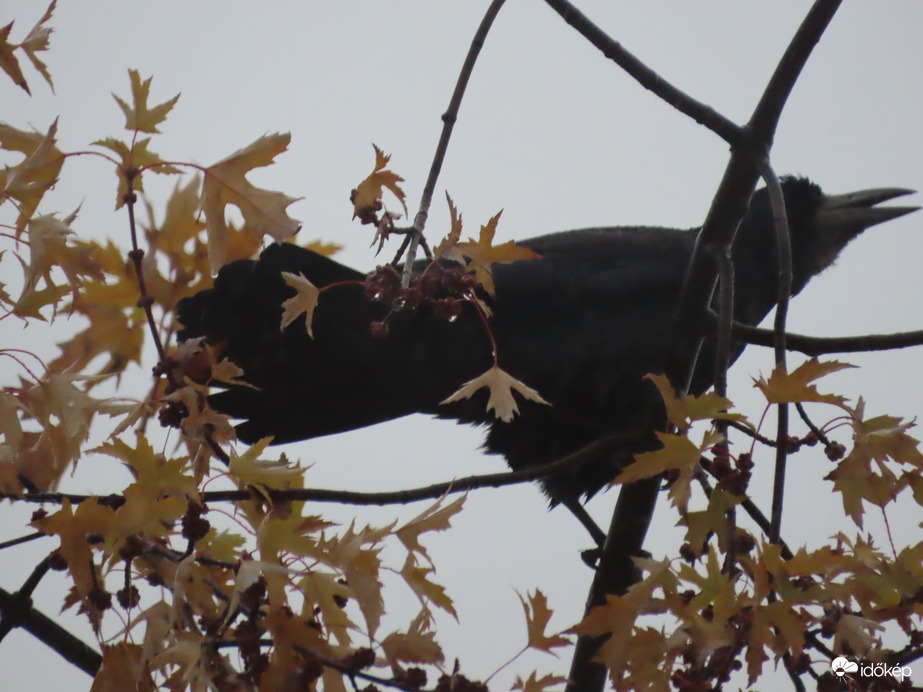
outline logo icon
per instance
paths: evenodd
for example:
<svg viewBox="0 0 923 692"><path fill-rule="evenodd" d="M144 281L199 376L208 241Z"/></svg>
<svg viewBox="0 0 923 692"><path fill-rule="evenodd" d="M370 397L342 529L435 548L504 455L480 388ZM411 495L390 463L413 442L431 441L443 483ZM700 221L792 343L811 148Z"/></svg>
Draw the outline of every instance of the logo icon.
<svg viewBox="0 0 923 692"><path fill-rule="evenodd" d="M859 667L857 663L853 661L850 661L844 657L838 657L832 661L831 666L832 670L837 677L842 677L849 673L854 673L858 671Z"/></svg>

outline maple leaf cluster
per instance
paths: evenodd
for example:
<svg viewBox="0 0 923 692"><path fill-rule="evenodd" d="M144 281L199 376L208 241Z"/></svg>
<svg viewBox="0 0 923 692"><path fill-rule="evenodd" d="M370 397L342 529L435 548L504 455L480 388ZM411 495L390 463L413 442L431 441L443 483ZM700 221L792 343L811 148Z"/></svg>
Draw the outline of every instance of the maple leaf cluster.
<svg viewBox="0 0 923 692"><path fill-rule="evenodd" d="M15 365L17 381L0 384L0 494L11 502L41 499L58 507L35 512L30 527L57 542L41 569L66 570L70 585L62 604L86 616L103 652L92 690L321 689L336 692L360 684L422 690L430 677L436 690L485 690L488 686L448 667L435 627L437 613L460 617L424 542L449 528L465 501L440 498L409 521L341 526L306 510L307 469L283 456L266 460L267 438L240 452L229 420L208 405L208 381L246 385L246 373L220 356L220 345L197 340L174 346L173 310L179 300L211 286L213 272L231 260L253 257L264 241L292 242L301 225L287 213L296 197L256 186L247 176L275 161L290 145L289 134L266 134L209 167L163 158L153 145L180 95L152 105L152 79L129 70L130 98L114 96L128 134L99 138L91 151L67 151L59 145L57 118L40 132L0 123L1 262L20 270L4 272L0 290L0 318L40 331L68 315L74 326L51 359L0 344L0 355ZM549 632L553 611L540 589L520 597L525 617L523 649L557 655L572 646L575 634L606 638L595 658L608 666L615 689L696 691L722 685L739 669L753 685L771 658L795 676L814 672L816 652L874 662L912 660L923 652L923 543L885 550L861 532L868 508L886 512L923 505L923 458L909 422L893 416L866 416L866 403L819 391L817 381L848 365L810 360L791 372L779 369L755 382L769 404L803 404L831 414L828 423L780 443L792 454L823 443L827 480L858 532L840 531L820 547L790 547L737 525L735 513L747 507L761 432L723 396L678 396L665 378L652 374L672 427L657 434L662 447L638 456L613 483L662 477L686 537L676 556L636 559L644 578L570 626ZM405 236L401 254L365 278L366 295L399 311L430 304L438 317L454 321L466 310L475 310L491 343L490 306L496 298L493 266L537 257L513 242L494 244L500 213L481 227L478 239L462 240L462 217L449 197L450 230L431 252L419 228L399 229L382 196L392 194L407 213L401 176L389 168L391 158L376 146L373 172L352 191L353 217L375 227L379 251L392 234ZM125 220L124 238L102 242L84 236L78 211L48 212L46 194L68 174L73 157L90 157L115 171L115 207ZM464 383L443 404L489 389L487 409L506 422L518 413L516 396L544 404L541 394L503 371L495 344L493 366ZM0 29L0 69L27 93L31 93L18 57L25 56L51 87L51 74L38 55L49 47L54 2L20 43L10 42L13 24ZM113 496L52 494L88 455L127 471L130 480ZM313 337L312 316L323 292L302 275L287 273L282 278L296 293L279 307L280 329L305 316L305 330ZM157 362L148 391L125 398L122 377L146 356ZM147 174L180 176L160 215L142 187ZM533 673L517 678L513 689L540 692L567 684L562 675ZM414 271L400 272L398 261L416 238L428 256ZM411 613L390 611L385 598L397 590L417 605ZM739 453L729 444L727 425L744 429L752 446ZM172 452L158 434L155 420L179 429ZM903 650L887 649L884 635L897 632L908 641ZM387 339L389 317L368 327ZM227 219L229 205L240 210L240 226ZM135 220L142 205L147 221Z"/></svg>

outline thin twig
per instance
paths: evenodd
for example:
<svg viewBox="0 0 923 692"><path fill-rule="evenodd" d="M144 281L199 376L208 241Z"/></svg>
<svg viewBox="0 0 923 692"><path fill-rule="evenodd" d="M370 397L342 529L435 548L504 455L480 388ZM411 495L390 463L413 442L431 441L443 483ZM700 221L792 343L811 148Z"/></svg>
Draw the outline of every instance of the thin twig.
<svg viewBox="0 0 923 692"><path fill-rule="evenodd" d="M822 445L829 446L830 441L822 430L817 426L813 422L809 417L801 402L796 402L796 409L802 420Z"/></svg>
<svg viewBox="0 0 923 692"><path fill-rule="evenodd" d="M534 481L565 471L588 460L613 447L639 441L640 436L631 434L613 434L599 439L555 461L520 471L476 475L408 490L377 492L359 492L313 488L280 490L265 489L266 493L272 502L293 501L329 502L346 504L369 505L405 504L484 487L500 487ZM66 500L76 504L92 498L107 506L125 504L121 495L98 496L57 493L28 493L20 495L0 493L0 498L30 502L45 502L61 504ZM255 499L250 490L229 490L202 493L201 499L205 502L237 502Z"/></svg>
<svg viewBox="0 0 923 692"><path fill-rule="evenodd" d="M481 49L494 20L506 0L493 0L486 12L475 34L459 76L448 107L442 117L443 127L426 183L424 187L418 212L414 218L412 234L405 261L402 281L403 287L408 288L412 275L412 270L420 240L425 226L435 189L464 93Z"/></svg>

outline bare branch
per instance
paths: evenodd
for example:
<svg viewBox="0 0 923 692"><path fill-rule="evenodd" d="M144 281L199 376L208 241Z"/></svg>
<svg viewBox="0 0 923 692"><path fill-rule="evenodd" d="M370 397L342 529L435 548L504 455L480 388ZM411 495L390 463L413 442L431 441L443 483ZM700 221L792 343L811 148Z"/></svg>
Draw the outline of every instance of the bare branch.
<svg viewBox="0 0 923 692"><path fill-rule="evenodd" d="M762 163L762 175L767 185L775 229L778 265L777 303L774 324L774 341L775 367L784 371L786 367L785 337L787 312L792 288L793 277L790 236L784 199L779 181L767 158ZM788 451L789 447L785 442L788 438L789 404L782 402L777 407L777 439L769 539L773 543L779 543L780 535Z"/></svg>
<svg viewBox="0 0 923 692"><path fill-rule="evenodd" d="M414 219L412 234L405 261L402 282L405 288L409 286L418 247L425 225L435 189L464 93L481 49L494 20L506 0L493 0L482 20L473 39L459 76L447 110L442 116L443 128L425 186L422 195L419 209Z"/></svg>
<svg viewBox="0 0 923 692"><path fill-rule="evenodd" d="M678 110L707 128L732 145L741 145L747 136L745 130L719 113L709 106L696 100L668 82L610 37L567 0L546 0L547 4L553 9L571 26L575 29L608 58L614 61L641 85Z"/></svg>
<svg viewBox="0 0 923 692"><path fill-rule="evenodd" d="M816 337L786 332L786 349L803 353L812 357L820 355L835 353L864 352L899 349L923 345L923 330L916 331L869 335L837 337ZM774 347L775 332L734 322L732 332L734 338L749 344Z"/></svg>

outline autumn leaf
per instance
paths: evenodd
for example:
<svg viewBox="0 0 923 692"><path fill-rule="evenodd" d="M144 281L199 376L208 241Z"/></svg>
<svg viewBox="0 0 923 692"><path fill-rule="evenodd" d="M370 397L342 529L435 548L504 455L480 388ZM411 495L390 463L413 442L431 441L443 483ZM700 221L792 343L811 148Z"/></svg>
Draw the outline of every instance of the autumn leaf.
<svg viewBox="0 0 923 692"><path fill-rule="evenodd" d="M127 172L132 171L132 190L137 192L144 191L142 170L149 169L158 174L176 174L181 172L179 168L164 163L162 158L157 154L149 150L150 138L145 138L134 141L131 146L120 140L113 138L106 138L92 142L115 153L120 158L120 164L117 168L118 185L115 208L120 209L125 203L128 190L128 183Z"/></svg>
<svg viewBox="0 0 923 692"><path fill-rule="evenodd" d="M547 604L547 597L537 588L534 594L527 594L526 598L518 594L526 617L528 640L528 647L554 654L553 649L557 647L567 646L571 644L570 640L560 634L550 635L544 634L552 613Z"/></svg>
<svg viewBox="0 0 923 692"><path fill-rule="evenodd" d="M812 382L826 375L840 370L855 367L849 364L836 361L821 362L816 359L811 359L801 364L798 368L790 373L780 368L775 369L767 381L762 378L755 380L755 384L763 393L769 404L790 403L817 402L832 404L846 409L845 398L837 395L829 394L820 394Z"/></svg>
<svg viewBox="0 0 923 692"><path fill-rule="evenodd" d="M682 436L658 432L656 434L662 445L661 449L635 455L635 462L625 467L615 479L612 484L630 483L659 475L668 471L679 472L670 487L669 493L675 505L685 513L691 490L690 486L696 468L703 453L716 445L724 437L715 431L711 431L704 436L701 444L697 445L687 438Z"/></svg>
<svg viewBox="0 0 923 692"><path fill-rule="evenodd" d="M259 188L251 184L244 175L253 169L270 165L276 156L286 150L290 141L290 134L277 134L263 136L249 145L206 169L203 183L201 208L205 211L207 224L209 257L212 273L216 272L226 261L229 230L225 215L225 207L230 204L237 206L245 220L245 230L258 237L269 235L279 242L295 234L300 228L299 222L289 217L285 209L297 200L282 193Z"/></svg>
<svg viewBox="0 0 923 692"><path fill-rule="evenodd" d="M434 633L431 628L431 617L426 609L422 609L407 628L406 632L392 632L382 642L382 648L389 662L394 666L397 662L418 663L441 663L444 659L443 653L435 638Z"/></svg>
<svg viewBox="0 0 923 692"><path fill-rule="evenodd" d="M458 211L447 191L446 196L450 214L450 231L447 235L436 247L434 251L434 256L438 259L443 258L450 259L454 257L453 253L455 247L460 240L462 228L462 216Z"/></svg>
<svg viewBox="0 0 923 692"><path fill-rule="evenodd" d="M490 394L487 404L487 411L493 410L496 417L505 422L511 421L518 412L518 406L512 394L513 389L527 399L541 404L550 405L538 392L513 377L501 369L495 364L489 370L477 377L465 383L454 393L439 404L444 405L469 398L478 390L484 387L488 388Z"/></svg>
<svg viewBox="0 0 923 692"><path fill-rule="evenodd" d="M51 19L57 0L52 0L45 12L20 45L35 68L44 78L54 93L53 81L45 63L38 58L37 53L47 51L50 43L50 35L53 29L44 25ZM0 66L4 60L0 58Z"/></svg>
<svg viewBox="0 0 923 692"><path fill-rule="evenodd" d="M320 611L327 630L333 633L340 645L348 645L352 642L348 631L355 628L342 604L352 595L349 586L344 584L337 576L328 572L317 570L310 570L297 584L299 589L307 601Z"/></svg>
<svg viewBox="0 0 923 692"><path fill-rule="evenodd" d="M421 534L432 531L444 531L450 529L450 521L453 516L460 512L464 505L466 497L462 496L443 508L442 504L445 497L441 498L414 518L395 531L398 538L410 552L419 554L430 561L426 551L419 541Z"/></svg>
<svg viewBox="0 0 923 692"><path fill-rule="evenodd" d="M128 689L138 692L155 692L156 686L146 665L141 646L124 642L111 645L102 645L102 661L89 692L121 692Z"/></svg>
<svg viewBox="0 0 923 692"><path fill-rule="evenodd" d="M539 259L541 256L527 248L516 245L512 240L494 247L493 240L502 210L494 216L481 228L478 241L460 242L449 248L445 253L447 257L463 257L468 259L466 270L475 272L478 281L490 295L495 295L491 265L497 263L504 264L522 260Z"/></svg>
<svg viewBox="0 0 923 692"><path fill-rule="evenodd" d="M404 179L387 168L390 157L373 144L376 157L375 167L372 173L361 182L352 192L351 197L354 207L353 218L359 218L364 223L375 223L377 219L377 212L382 209L382 196L385 188L391 191L403 206L405 215L407 214L407 208L405 202L405 194L399 184Z"/></svg>
<svg viewBox="0 0 923 692"><path fill-rule="evenodd" d="M525 681L519 676L516 677L512 689L515 690L521 690L521 692L547 692L549 688L561 685L567 682L567 678L550 674L547 674L539 678L534 670Z"/></svg>
<svg viewBox="0 0 923 692"><path fill-rule="evenodd" d="M8 25L0 28L0 66L8 75L16 85L24 89L27 93L31 94L27 81L22 72L14 52L18 45L9 42L9 38L14 22L11 21Z"/></svg>
<svg viewBox="0 0 923 692"><path fill-rule="evenodd" d="M46 517L34 520L33 525L40 531L49 535L57 535L60 540L60 553L65 560L80 597L84 597L94 588L99 578L91 571L96 569L90 545L86 537L91 534L106 536L115 523L115 514L111 508L100 505L96 498L91 498L80 503L74 511L70 501L65 498L57 512Z"/></svg>
<svg viewBox="0 0 923 692"><path fill-rule="evenodd" d="M451 598L446 591L445 587L431 580L430 576L435 573L434 567L425 567L417 565L412 553L409 553L400 572L404 580L420 601L425 608L434 605L448 613L458 620L458 615Z"/></svg>
<svg viewBox="0 0 923 692"><path fill-rule="evenodd" d="M152 133L160 133L156 126L161 124L179 99L179 94L164 102L152 107L148 106L152 76L142 81L137 70L129 69L133 103L130 105L116 95L112 94L126 118L125 130Z"/></svg>
<svg viewBox="0 0 923 692"><path fill-rule="evenodd" d="M687 395L678 398L675 391L666 376L657 374L647 374L644 379L652 381L661 393L667 412L668 420L682 432L688 430L692 423L698 420L734 420L740 422L746 422L746 417L741 414L729 413L728 409L733 405L729 399L722 397L711 391L699 396Z"/></svg>
<svg viewBox="0 0 923 692"><path fill-rule="evenodd" d="M242 454L232 453L228 471L231 478L237 483L238 487L252 487L263 493L268 502L269 497L263 489L280 489L301 488L305 486L303 477L306 469L288 463L284 455L278 460L264 460L259 458L273 439L269 437L260 440L251 446Z"/></svg>
<svg viewBox="0 0 923 692"><path fill-rule="evenodd" d="M864 420L865 404L861 398L852 412L851 422L853 429L853 448L824 479L834 481L834 489L841 494L844 510L858 526L862 528L865 501L883 508L895 499L908 481L907 477L898 477L896 464L910 466L909 476L917 475L923 467L923 456L919 449L919 441L906 432L916 424L891 416L884 415Z"/></svg>
<svg viewBox="0 0 923 692"><path fill-rule="evenodd" d="M283 330L303 313L305 316L305 328L308 336L313 338L312 324L314 311L316 307L319 295L319 289L300 273L296 274L288 272L282 272L282 276L288 286L294 288L297 292L295 296L286 300L282 304L283 311L280 328Z"/></svg>
<svg viewBox="0 0 923 692"><path fill-rule="evenodd" d="M7 166L0 170L0 203L6 198L13 198L19 205L19 213L16 223L17 237L22 233L44 195L56 183L66 156L56 147L57 119L55 119L46 133L22 131L0 122L0 148L21 153L25 156L24 160L14 166Z"/></svg>

